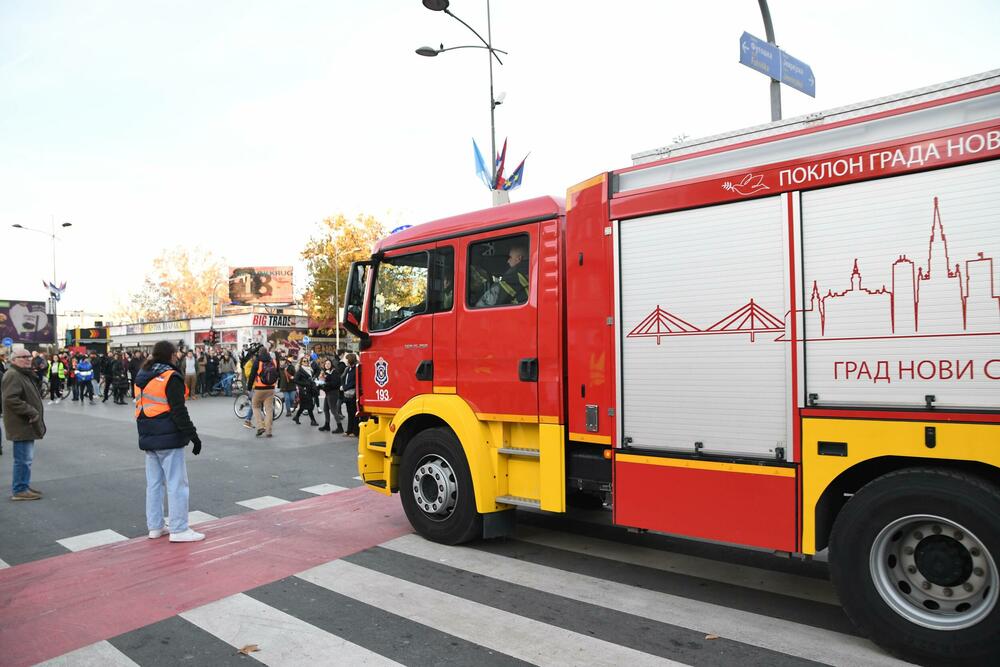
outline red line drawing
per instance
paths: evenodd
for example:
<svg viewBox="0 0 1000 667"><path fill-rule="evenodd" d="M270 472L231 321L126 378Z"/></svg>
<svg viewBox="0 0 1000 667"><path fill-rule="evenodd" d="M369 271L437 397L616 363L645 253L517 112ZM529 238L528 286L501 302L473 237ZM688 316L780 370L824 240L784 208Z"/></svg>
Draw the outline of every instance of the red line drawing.
<svg viewBox="0 0 1000 667"><path fill-rule="evenodd" d="M818 282L814 280L808 308L795 311L795 315L805 317L805 336L798 341L833 341L960 336L1000 335L1000 299L995 290L993 259L978 251L976 258L965 261L964 273L959 263L952 265L939 208L938 198L934 196L932 221L925 266L918 266L904 254L891 264L892 285L873 289L863 286L858 258L854 258L849 287L838 292L829 289L822 295ZM703 330L658 306L630 332L627 337L655 337L658 346L662 337L691 335L748 334L752 343L758 333L779 333L776 342L797 342L786 336L786 324L751 299L747 303ZM884 307L884 316L876 314Z"/></svg>
<svg viewBox="0 0 1000 667"><path fill-rule="evenodd" d="M784 325L778 318L760 306L751 298L747 303L704 330L693 325L664 310L659 306L628 334L627 337L655 337L658 346L662 337L692 335L741 334L748 334L752 343L757 333L780 333L784 331Z"/></svg>
<svg viewBox="0 0 1000 667"><path fill-rule="evenodd" d="M784 332L784 324L776 317L755 303L752 297L749 302L726 317L707 328L705 333L749 333L751 342L754 342L756 333Z"/></svg>
<svg viewBox="0 0 1000 667"><path fill-rule="evenodd" d="M658 304L655 310L649 315L629 333L627 337L655 337L658 346L662 336L696 333L700 330L698 328L662 309Z"/></svg>
<svg viewBox="0 0 1000 667"><path fill-rule="evenodd" d="M1000 335L1000 297L996 293L992 258L979 251L975 259L966 260L964 272L959 263L952 264L948 244L941 217L938 197L934 197L931 229L928 242L926 265L919 266L905 255L901 255L891 264L891 286L872 289L863 286L858 260L854 260L850 288L837 292L829 290L822 296L818 283L814 281L808 307L799 311L805 318L805 337L799 340L814 341L831 341L962 336ZM871 320L871 313L878 312L878 300L884 301L884 319ZM777 341L792 341L783 335Z"/></svg>

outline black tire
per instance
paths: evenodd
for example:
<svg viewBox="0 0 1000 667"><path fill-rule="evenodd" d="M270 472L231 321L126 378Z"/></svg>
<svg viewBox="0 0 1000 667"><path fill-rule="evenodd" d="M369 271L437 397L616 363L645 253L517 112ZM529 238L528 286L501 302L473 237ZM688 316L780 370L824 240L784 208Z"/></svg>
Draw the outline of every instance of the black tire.
<svg viewBox="0 0 1000 667"><path fill-rule="evenodd" d="M1000 563L1000 488L976 476L950 470L917 468L890 473L869 483L850 499L834 522L830 543L830 567L832 578L845 611L863 634L898 656L925 663L942 664L1000 664L1000 607L996 565Z"/></svg>
<svg viewBox="0 0 1000 667"><path fill-rule="evenodd" d="M420 432L407 445L400 468L399 490L404 510L411 524L420 535L432 541L452 545L467 542L482 536L483 516L477 511L473 484L463 449L452 432L444 428L435 428Z"/></svg>

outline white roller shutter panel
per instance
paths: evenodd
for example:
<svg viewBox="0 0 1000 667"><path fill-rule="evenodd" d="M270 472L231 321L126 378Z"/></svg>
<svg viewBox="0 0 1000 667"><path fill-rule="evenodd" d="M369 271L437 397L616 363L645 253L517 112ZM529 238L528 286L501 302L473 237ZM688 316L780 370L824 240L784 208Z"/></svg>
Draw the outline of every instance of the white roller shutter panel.
<svg viewBox="0 0 1000 667"><path fill-rule="evenodd" d="M1000 162L994 161L835 187L802 194L804 328L807 393L815 395L818 405L884 406L922 408L931 395L937 408L1000 408Z"/></svg>
<svg viewBox="0 0 1000 667"><path fill-rule="evenodd" d="M786 306L787 262L783 239L783 214L780 196L623 221L620 226L620 249L623 433L635 448L694 452L699 442L704 453L775 457L777 447L786 447L786 344L775 340L783 334Z"/></svg>

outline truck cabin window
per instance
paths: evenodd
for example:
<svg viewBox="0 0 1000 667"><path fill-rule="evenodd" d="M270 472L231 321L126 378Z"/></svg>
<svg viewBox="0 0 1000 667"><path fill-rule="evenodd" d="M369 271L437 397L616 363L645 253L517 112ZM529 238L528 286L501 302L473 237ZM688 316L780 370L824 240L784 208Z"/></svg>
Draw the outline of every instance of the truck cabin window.
<svg viewBox="0 0 1000 667"><path fill-rule="evenodd" d="M467 278L467 303L470 308L481 308L522 304L526 303L530 292L529 275L529 236L525 234L495 239L470 245Z"/></svg>
<svg viewBox="0 0 1000 667"><path fill-rule="evenodd" d="M370 331L381 331L389 329L416 315L426 312L427 306L428 272L428 253L421 252L403 256L387 258L379 263L376 274L370 323Z"/></svg>

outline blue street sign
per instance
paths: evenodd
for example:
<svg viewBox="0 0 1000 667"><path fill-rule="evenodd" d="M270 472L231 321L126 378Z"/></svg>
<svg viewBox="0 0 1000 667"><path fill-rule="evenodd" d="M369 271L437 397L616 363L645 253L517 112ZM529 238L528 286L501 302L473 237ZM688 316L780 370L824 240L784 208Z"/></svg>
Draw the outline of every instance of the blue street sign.
<svg viewBox="0 0 1000 667"><path fill-rule="evenodd" d="M811 69L807 64L791 56L784 51L780 51L781 55L781 82L801 92L810 96L815 97L815 79Z"/></svg>
<svg viewBox="0 0 1000 667"><path fill-rule="evenodd" d="M310 345L311 339L309 336L304 336L302 340L303 344L306 346Z"/></svg>
<svg viewBox="0 0 1000 667"><path fill-rule="evenodd" d="M760 39L744 31L740 40L740 63L764 74L775 80L781 80L781 62L780 51L777 46Z"/></svg>
<svg viewBox="0 0 1000 667"><path fill-rule="evenodd" d="M5 347L12 347L13 343L13 341L11 337L4 337L2 341L2 345Z"/></svg>
<svg viewBox="0 0 1000 667"><path fill-rule="evenodd" d="M390 235L408 229L412 227L412 225L406 224L405 224L395 228L390 231Z"/></svg>

